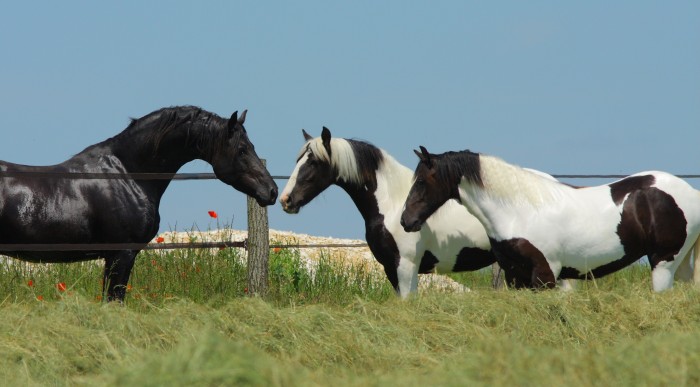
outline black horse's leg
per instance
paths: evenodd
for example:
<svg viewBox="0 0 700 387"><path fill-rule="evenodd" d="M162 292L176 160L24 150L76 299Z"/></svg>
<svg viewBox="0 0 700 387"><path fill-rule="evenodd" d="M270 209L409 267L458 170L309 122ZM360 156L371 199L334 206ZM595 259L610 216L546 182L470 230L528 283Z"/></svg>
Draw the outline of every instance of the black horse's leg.
<svg viewBox="0 0 700 387"><path fill-rule="evenodd" d="M123 301L125 297L127 285L135 260L135 258L139 251L129 250L124 250L118 252L112 256L105 259L105 266L103 288L103 296L106 290L108 301Z"/></svg>
<svg viewBox="0 0 700 387"><path fill-rule="evenodd" d="M399 283L398 278L397 267L394 265L389 264L387 265L383 265L383 267L388 279L389 280L397 295L400 295Z"/></svg>

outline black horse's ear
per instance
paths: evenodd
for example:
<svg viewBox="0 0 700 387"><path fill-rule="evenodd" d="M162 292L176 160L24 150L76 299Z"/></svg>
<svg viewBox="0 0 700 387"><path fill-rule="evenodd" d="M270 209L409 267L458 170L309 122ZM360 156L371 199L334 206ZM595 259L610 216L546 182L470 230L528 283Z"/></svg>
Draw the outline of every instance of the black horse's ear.
<svg viewBox="0 0 700 387"><path fill-rule="evenodd" d="M322 142L329 156L331 155L331 134L330 130L326 127L324 126L322 130L321 139L322 137Z"/></svg>
<svg viewBox="0 0 700 387"><path fill-rule="evenodd" d="M302 129L302 132L305 139L305 141L309 141L313 139L313 137L306 132L305 129Z"/></svg>
<svg viewBox="0 0 700 387"><path fill-rule="evenodd" d="M247 108L246 110L244 110L240 117L238 118L238 122L241 126L242 125L244 124L247 112Z"/></svg>
<svg viewBox="0 0 700 387"><path fill-rule="evenodd" d="M416 150L414 150L414 151L421 161L425 162L429 168L432 168L432 159L430 154L424 146L419 146L421 152L420 153Z"/></svg>
<svg viewBox="0 0 700 387"><path fill-rule="evenodd" d="M227 129L228 127L229 133L231 133L234 131L236 123L238 122L238 111L235 111L231 116L228 122Z"/></svg>

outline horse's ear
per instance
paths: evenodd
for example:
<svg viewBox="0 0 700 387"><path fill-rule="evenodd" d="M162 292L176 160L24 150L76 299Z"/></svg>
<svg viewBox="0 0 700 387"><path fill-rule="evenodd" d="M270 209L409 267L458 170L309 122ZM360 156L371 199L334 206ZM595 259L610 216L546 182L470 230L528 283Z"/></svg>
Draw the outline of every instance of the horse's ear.
<svg viewBox="0 0 700 387"><path fill-rule="evenodd" d="M227 126L230 133L231 133L234 131L236 123L238 122L238 113L236 110L231 116L228 122L228 124Z"/></svg>
<svg viewBox="0 0 700 387"><path fill-rule="evenodd" d="M420 154L418 151L414 150L414 151L422 161L426 163L429 168L432 168L432 159L430 154L424 146L419 146L419 147L421 151Z"/></svg>
<svg viewBox="0 0 700 387"><path fill-rule="evenodd" d="M244 124L247 112L247 108L246 110L244 110L240 117L238 118L238 122L241 126L242 125Z"/></svg>
<svg viewBox="0 0 700 387"><path fill-rule="evenodd" d="M305 139L305 141L309 141L313 139L313 137L307 133L303 128L302 131L302 132Z"/></svg>
<svg viewBox="0 0 700 387"><path fill-rule="evenodd" d="M329 156L331 155L331 134L330 130L326 127L324 126L322 130L321 139L322 137L322 142Z"/></svg>

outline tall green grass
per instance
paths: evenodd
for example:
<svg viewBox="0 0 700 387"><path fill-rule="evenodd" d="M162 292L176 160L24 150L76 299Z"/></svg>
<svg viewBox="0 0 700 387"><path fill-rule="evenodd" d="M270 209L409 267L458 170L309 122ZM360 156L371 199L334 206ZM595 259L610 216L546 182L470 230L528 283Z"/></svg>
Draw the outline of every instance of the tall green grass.
<svg viewBox="0 0 700 387"><path fill-rule="evenodd" d="M144 250L140 253L133 268L127 292L127 302L142 300L156 304L172 298L186 298L198 303L216 304L247 295L247 269L245 256L240 249L219 249ZM298 249L282 249L277 252L271 252L269 259L269 290L265 298L271 302L286 303L333 302L349 301L358 296L376 300L383 300L393 296L393 290L382 274L360 265L347 265L323 253L311 269L303 259ZM57 300L68 294L77 293L100 302L102 295L103 260L69 264L37 265L9 259L0 262L0 298L13 302L42 300Z"/></svg>
<svg viewBox="0 0 700 387"><path fill-rule="evenodd" d="M5 385L262 385L266 386L481 385L698 385L700 379L700 298L700 293L691 284L681 284L659 295L650 290L649 268L635 265L612 276L580 284L576 292L490 290L490 271L459 274L455 278L473 289L469 293L451 293L428 289L404 301L397 299L385 278L365 269L344 267L326 254L312 271L303 263L298 250L283 250L270 256L270 290L264 298L246 296L245 262L235 249L143 252L138 258L125 305L100 302L102 265L93 263L36 266L7 262L0 266L2 313L0 317L0 377ZM56 287L63 281L66 291Z"/></svg>

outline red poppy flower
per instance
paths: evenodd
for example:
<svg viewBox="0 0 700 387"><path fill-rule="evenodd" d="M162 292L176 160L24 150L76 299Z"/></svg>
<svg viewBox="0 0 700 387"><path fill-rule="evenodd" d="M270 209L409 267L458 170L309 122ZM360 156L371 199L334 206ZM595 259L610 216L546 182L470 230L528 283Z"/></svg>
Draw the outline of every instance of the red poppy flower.
<svg viewBox="0 0 700 387"><path fill-rule="evenodd" d="M273 252L275 253L279 253L281 250L281 248L279 247L275 247L274 249L273 247Z"/></svg>
<svg viewBox="0 0 700 387"><path fill-rule="evenodd" d="M36 297L38 301L43 301L44 299L45 298L41 295L39 295Z"/></svg>
<svg viewBox="0 0 700 387"><path fill-rule="evenodd" d="M59 291L62 292L66 291L67 287L65 283L63 282L59 282L56 286Z"/></svg>
<svg viewBox="0 0 700 387"><path fill-rule="evenodd" d="M157 237L156 240L157 243L163 243L164 241L164 237Z"/></svg>
<svg viewBox="0 0 700 387"><path fill-rule="evenodd" d="M218 215L215 211L212 210L208 211L208 213L211 218L217 218L218 216Z"/></svg>
<svg viewBox="0 0 700 387"><path fill-rule="evenodd" d="M29 280L27 283L27 284L29 287L33 287L34 285L34 284L33 280Z"/></svg>

